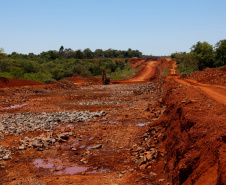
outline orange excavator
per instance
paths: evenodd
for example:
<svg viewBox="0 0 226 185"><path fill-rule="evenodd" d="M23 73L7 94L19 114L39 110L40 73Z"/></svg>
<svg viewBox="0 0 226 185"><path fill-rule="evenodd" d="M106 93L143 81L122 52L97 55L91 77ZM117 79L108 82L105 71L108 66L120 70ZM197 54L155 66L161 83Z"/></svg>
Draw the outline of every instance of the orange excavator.
<svg viewBox="0 0 226 185"><path fill-rule="evenodd" d="M107 74L106 73L104 69L101 71L103 71L102 78L103 85L107 85L110 84L110 77L105 75Z"/></svg>

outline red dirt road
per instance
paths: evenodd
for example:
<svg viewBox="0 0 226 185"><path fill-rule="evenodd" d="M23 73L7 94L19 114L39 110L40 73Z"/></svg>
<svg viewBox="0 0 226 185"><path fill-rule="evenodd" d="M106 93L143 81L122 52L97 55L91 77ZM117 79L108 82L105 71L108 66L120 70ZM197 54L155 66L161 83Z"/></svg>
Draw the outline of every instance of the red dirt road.
<svg viewBox="0 0 226 185"><path fill-rule="evenodd" d="M150 79L157 77L158 66L160 63L160 61L157 61L149 60L147 61L142 61L142 66L139 68L141 68L135 76L129 79L117 81L112 81L112 84L121 84L138 83L143 83L151 81L150 80Z"/></svg>
<svg viewBox="0 0 226 185"><path fill-rule="evenodd" d="M224 86L217 85L203 84L198 82L194 80L188 79L181 79L178 77L174 77L170 76L172 77L168 77L173 79L179 83L189 86L191 86L200 90L206 95L211 98L225 105L226 105L226 87Z"/></svg>

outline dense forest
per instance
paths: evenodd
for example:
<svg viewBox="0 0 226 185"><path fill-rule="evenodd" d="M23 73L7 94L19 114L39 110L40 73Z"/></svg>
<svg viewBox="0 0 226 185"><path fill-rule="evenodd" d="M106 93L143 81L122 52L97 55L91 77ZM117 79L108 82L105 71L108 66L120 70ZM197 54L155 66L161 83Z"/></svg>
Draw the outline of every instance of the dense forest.
<svg viewBox="0 0 226 185"><path fill-rule="evenodd" d="M189 74L195 71L202 70L207 67L212 68L226 67L226 40L219 40L221 41L217 42L215 46L213 46L206 42L198 42L194 45L191 47L191 51L188 53L184 52L180 52L171 54L171 58L176 61L177 61L177 68L180 74L180 75Z"/></svg>
<svg viewBox="0 0 226 185"><path fill-rule="evenodd" d="M59 50L60 51L52 50L45 52L36 55L32 53L26 54L21 54L14 52L10 54L5 54L3 49L0 50L0 77L15 78L26 79L38 81L43 82L47 82L59 80L63 78L72 76L74 74L85 76L85 75L98 76L102 74L103 67L106 71L106 72L116 79L120 79L120 74L122 77L131 76L134 72L134 70L130 69L128 62L128 58L137 57L141 57L142 53L137 50L128 49L127 51L116 50L110 49L106 50L98 49L93 52L88 48L82 51L80 50L74 51L69 48L64 49L62 45Z"/></svg>

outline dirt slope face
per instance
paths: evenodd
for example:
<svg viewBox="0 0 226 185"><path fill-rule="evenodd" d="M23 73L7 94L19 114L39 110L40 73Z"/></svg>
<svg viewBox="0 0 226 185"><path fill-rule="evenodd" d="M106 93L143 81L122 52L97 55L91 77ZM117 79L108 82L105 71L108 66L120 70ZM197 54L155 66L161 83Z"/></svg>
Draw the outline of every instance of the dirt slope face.
<svg viewBox="0 0 226 185"><path fill-rule="evenodd" d="M0 88L11 87L29 86L40 85L44 85L45 83L38 82L29 80L18 79L6 78L0 77Z"/></svg>
<svg viewBox="0 0 226 185"><path fill-rule="evenodd" d="M226 120L226 116L225 112L226 108L223 101L216 101L214 97L204 90L200 90L200 86L185 83L177 80L169 79L167 84L168 90L164 101L167 107L166 117L162 117L163 120L159 123L166 129L166 138L164 142L165 149L167 154L166 159L165 173L173 184L225 184L226 180L225 176L226 172L225 153L226 146L225 141L226 125L225 127ZM224 99L226 95L222 93Z"/></svg>

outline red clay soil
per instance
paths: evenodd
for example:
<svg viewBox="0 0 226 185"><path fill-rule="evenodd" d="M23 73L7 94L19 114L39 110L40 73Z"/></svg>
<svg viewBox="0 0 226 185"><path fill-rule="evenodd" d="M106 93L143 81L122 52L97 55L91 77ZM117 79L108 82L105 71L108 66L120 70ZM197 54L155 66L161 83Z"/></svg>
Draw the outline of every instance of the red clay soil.
<svg viewBox="0 0 226 185"><path fill-rule="evenodd" d="M101 79L96 77L86 76L73 75L72 77L66 78L65 79L65 80L72 81L74 84L79 85L95 84L101 84Z"/></svg>
<svg viewBox="0 0 226 185"><path fill-rule="evenodd" d="M97 78L76 76L69 78L73 83L90 84L86 86L80 86L67 83L50 84L45 86L30 82L32 87L23 80L21 82L22 87L0 88L0 116L11 116L4 113L20 113L31 112L35 113L46 112L52 112L79 111L83 110L96 111L104 110L108 115L87 122L63 123L53 129L54 133L59 134L67 131L73 134L65 143L57 143L50 146L49 150L44 149L40 151L27 145L25 150L17 149L21 144L21 139L39 137L50 134L50 130L38 130L30 132L26 132L16 135L12 133L1 135L0 140L1 146L13 150L9 160L0 159L0 184L9 185L23 184L27 185L32 184L61 185L72 184L125 184L182 185L205 185L209 184L217 185L226 184L226 92L224 70L208 69L192 74L186 78L174 76L178 73L174 70L176 63L170 59L161 59L157 61L145 61L132 59L134 67L139 66L140 71L131 79L119 81L117 85L91 85L99 82ZM49 164L48 161L55 161L59 168L79 166L90 168L90 171L73 174L57 174L61 169L53 168L37 167L36 160L43 160L44 166ZM88 147L102 143L102 148L89 150ZM163 77L166 68L171 76ZM154 83L146 83L154 79Z"/></svg>
<svg viewBox="0 0 226 185"><path fill-rule="evenodd" d="M164 147L167 154L166 159L165 173L173 184L198 184L196 185L205 184L226 184L226 160L225 156L226 148L225 137L226 129L225 125L226 121L225 112L225 105L217 101L204 91L202 91L193 84L187 85L170 77L167 84L168 88L163 104L167 104L167 111L165 116L158 122L166 129L165 136ZM226 95L224 92L224 99Z"/></svg>
<svg viewBox="0 0 226 185"><path fill-rule="evenodd" d="M0 78L0 88L11 87L29 86L40 85L45 85L45 83L35 81L20 79L6 78L8 79L4 78Z"/></svg>
<svg viewBox="0 0 226 185"><path fill-rule="evenodd" d="M130 67L134 69L138 68L148 60L145 59L130 59L129 61Z"/></svg>
<svg viewBox="0 0 226 185"><path fill-rule="evenodd" d="M197 71L187 76L188 79L192 79L197 80L197 81L202 83L209 84L224 85L225 87L226 83L226 72L225 68L220 69L210 68L206 68L202 71Z"/></svg>
<svg viewBox="0 0 226 185"><path fill-rule="evenodd" d="M161 75L165 76L166 75L167 75L166 73L168 72L168 75L173 75L178 75L178 73L176 69L175 69L177 66L175 61L171 61L173 60L170 58L161 58L160 61L160 63L159 67L161 71Z"/></svg>
<svg viewBox="0 0 226 185"><path fill-rule="evenodd" d="M136 75L129 79L124 80L112 81L112 84L121 84L138 83L143 83L148 82L152 79L156 78L160 76L159 67L158 67L160 63L159 61L138 59L134 60L132 65L137 66L135 65L139 66L139 70Z"/></svg>

